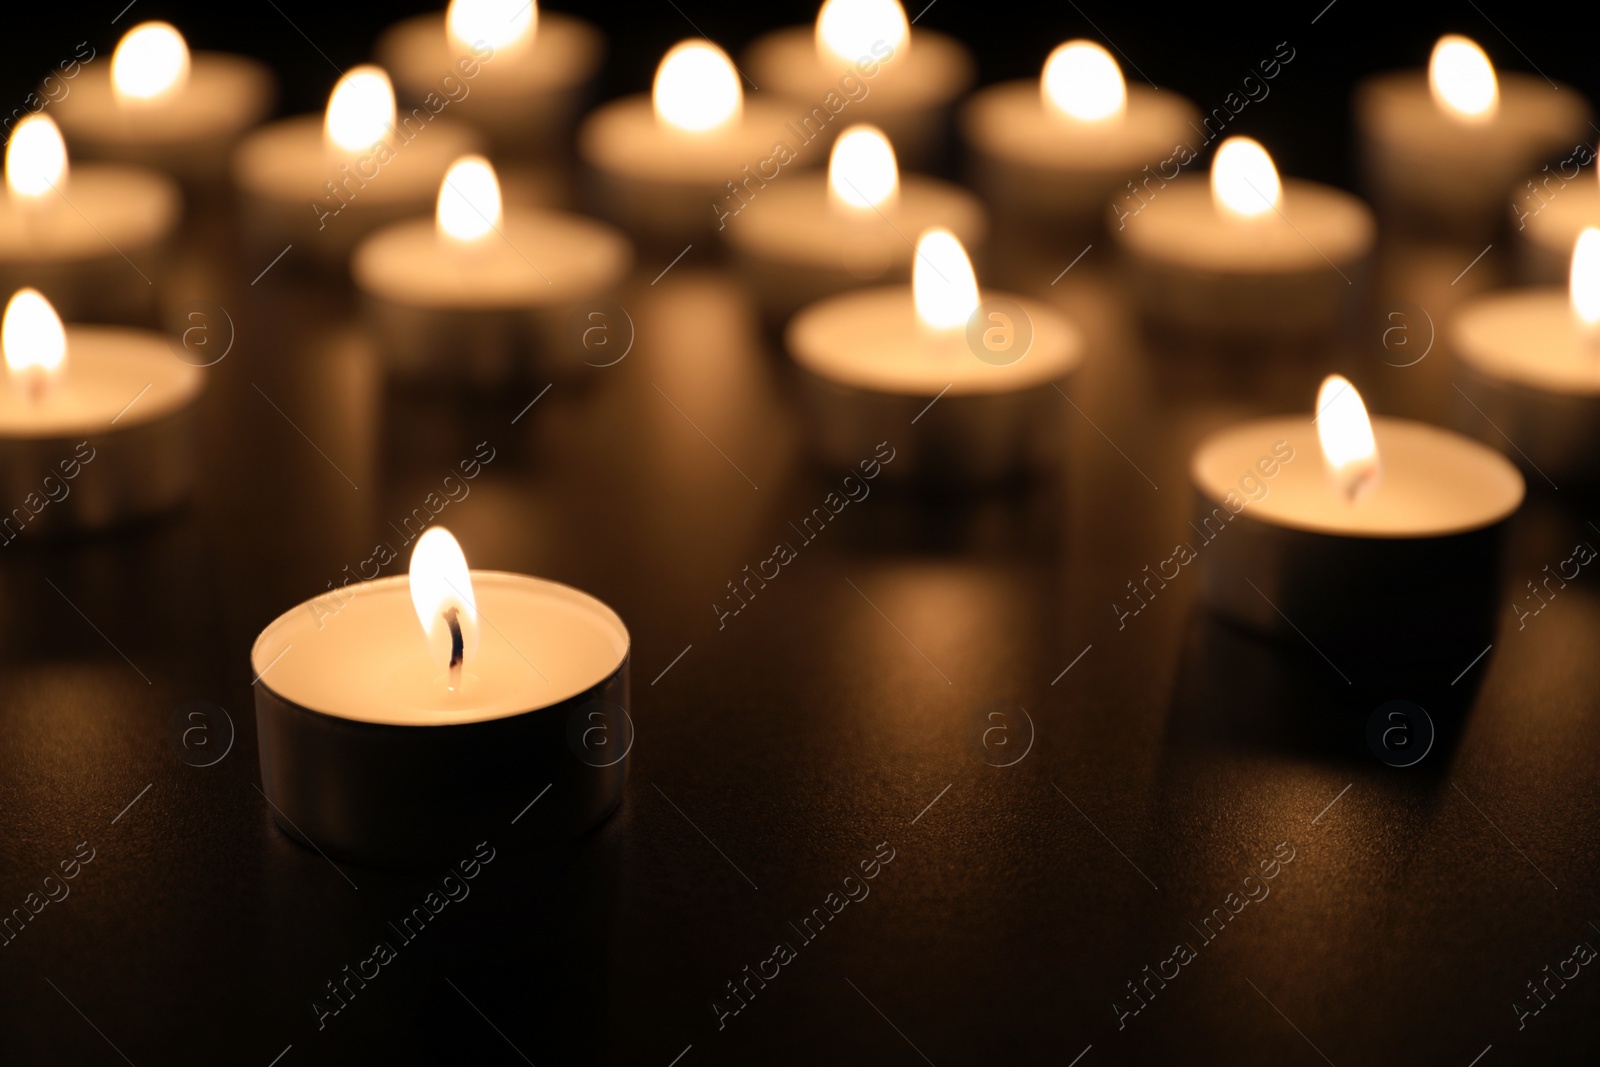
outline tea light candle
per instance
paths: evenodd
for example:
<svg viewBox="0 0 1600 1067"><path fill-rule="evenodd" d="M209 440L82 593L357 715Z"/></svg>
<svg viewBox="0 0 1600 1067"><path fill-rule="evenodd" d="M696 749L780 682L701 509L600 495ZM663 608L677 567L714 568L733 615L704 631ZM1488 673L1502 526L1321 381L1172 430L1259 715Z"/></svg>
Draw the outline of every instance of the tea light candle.
<svg viewBox="0 0 1600 1067"><path fill-rule="evenodd" d="M439 188L435 219L417 219L389 226L363 241L352 258L352 276L366 300L392 366L402 374L446 377L461 383L489 384L504 380L539 356L548 370L574 372L582 364L575 358L563 367L554 360L570 308L607 292L623 280L633 257L628 241L609 226L574 215L540 211L503 212L498 180L487 159L469 155L454 163Z"/></svg>
<svg viewBox="0 0 1600 1067"><path fill-rule="evenodd" d="M736 187L751 189L751 169L771 164L780 170L801 161L802 153L790 143L799 140L784 126L789 115L784 107L761 99L745 100L737 72L724 52L711 43L691 38L672 47L658 68L650 98L638 94L607 104L588 116L579 131L579 153L594 175L590 187L593 208L642 239L668 244L709 239L726 209L718 207Z"/></svg>
<svg viewBox="0 0 1600 1067"><path fill-rule="evenodd" d="M421 101L448 77L468 86L467 94L451 104L461 118L483 132L498 157L520 157L559 151L597 74L604 54L604 38L592 24L565 14L542 12L531 0L452 0L446 13L416 16L394 25L378 41L375 54L381 66L391 71L402 99Z"/></svg>
<svg viewBox="0 0 1600 1067"><path fill-rule="evenodd" d="M1376 236L1371 212L1355 196L1309 181L1281 181L1272 160L1259 143L1244 137L1225 139L1215 155L1209 180L1182 178L1154 191L1153 198L1115 234L1131 266L1127 279L1144 314L1155 322L1210 334L1257 336L1312 336L1330 333L1358 300L1357 285Z"/></svg>
<svg viewBox="0 0 1600 1067"><path fill-rule="evenodd" d="M843 126L832 120L848 109L850 122L869 122L884 130L911 166L930 167L939 162L950 105L971 87L976 67L966 46L946 35L922 28L912 29L898 0L825 0L813 26L790 27L758 38L745 53L745 62L756 84L785 98L791 118L827 146Z"/></svg>
<svg viewBox="0 0 1600 1067"><path fill-rule="evenodd" d="M180 31L166 22L146 22L132 28L119 42L108 70L104 65L88 67L52 109L74 149L92 157L148 166L195 184L220 182L226 175L226 157L241 133L260 122L271 110L276 88L269 68L252 59L224 53L190 52Z"/></svg>
<svg viewBox="0 0 1600 1067"><path fill-rule="evenodd" d="M348 70L331 93L325 116L302 116L274 122L248 135L231 158L234 178L241 191L246 235L255 246L276 252L291 243L324 263L341 263L359 240L383 225L426 211L450 162L478 148L477 135L421 106L398 119L392 86L384 70L365 64Z"/></svg>
<svg viewBox="0 0 1600 1067"><path fill-rule="evenodd" d="M1308 641L1352 684L1399 665L1427 670L1441 662L1467 664L1489 638L1497 589L1496 562L1503 527L1524 499L1524 480L1502 455L1476 441L1420 422L1385 418L1370 420L1356 387L1337 374L1326 379L1318 393L1316 417L1261 418L1206 437L1192 456L1191 476L1198 495L1198 511L1172 561L1178 568L1199 557L1206 605L1228 619L1303 648Z"/></svg>
<svg viewBox="0 0 1600 1067"><path fill-rule="evenodd" d="M749 279L769 320L780 324L801 307L869 281L908 282L915 249L910 237L934 226L946 226L968 249L982 244L988 227L982 206L968 193L948 183L919 176L900 177L893 148L880 130L861 124L847 129L833 145L827 176L804 174L776 183L730 213L720 232L733 250L740 274Z"/></svg>
<svg viewBox="0 0 1600 1067"><path fill-rule="evenodd" d="M1591 484L1600 479L1600 229L1592 227L1582 232L1572 251L1569 288L1547 287L1492 293L1474 300L1457 311L1447 331L1450 348L1464 370L1465 398L1457 405L1462 425L1481 429L1482 434L1512 450L1510 455L1557 485L1568 480Z"/></svg>
<svg viewBox="0 0 1600 1067"><path fill-rule="evenodd" d="M602 820L619 804L628 766L624 738L612 736L618 752L598 759L582 732L607 725L593 714L628 705L629 633L616 613L594 597L556 582L516 574L468 570L461 547L445 528L434 526L417 539L408 576L354 583L289 610L265 627L251 652L262 782L283 831L337 859L376 865L419 865L453 857L485 825L511 819L538 797L544 826L573 837Z"/></svg>
<svg viewBox="0 0 1600 1067"><path fill-rule="evenodd" d="M1059 416L1057 384L1069 378L1082 362L1083 344L1078 330L1047 306L1011 294L987 293L981 300L973 269L959 241L948 230L933 229L918 237L911 286L886 286L830 297L799 312L786 331L786 346L798 368L815 447L823 461L853 469L889 437L897 454L893 474L915 480L996 480L1049 462L1046 428Z"/></svg>
<svg viewBox="0 0 1600 1067"><path fill-rule="evenodd" d="M1398 225L1422 231L1440 230L1452 236L1491 234L1504 225L1515 186L1551 152L1571 148L1586 136L1590 110L1580 93L1564 85L1557 91L1541 76L1496 71L1481 48L1468 38L1447 34L1435 44L1427 72L1398 72L1372 77L1358 87L1354 107L1364 166L1379 206Z"/></svg>
<svg viewBox="0 0 1600 1067"><path fill-rule="evenodd" d="M110 321L151 319L156 305L153 278L159 273L158 260L181 215L181 200L176 184L161 174L141 168L110 164L70 167L61 133L50 117L38 113L23 119L13 130L5 155L6 197L0 205L0 289L8 291L30 284L43 292L72 319Z"/></svg>
<svg viewBox="0 0 1600 1067"><path fill-rule="evenodd" d="M0 395L0 493L0 540L97 529L166 511L186 497L194 479L196 447L195 407L203 388L201 370L174 357L166 338L152 332L98 327L64 327L51 303L35 289L21 289L8 300L0 332L6 372Z"/></svg>
<svg viewBox="0 0 1600 1067"><path fill-rule="evenodd" d="M961 128L972 155L973 183L1004 222L1027 230L1043 225L1076 234L1101 230L1108 206L1120 197L1126 184L1149 180L1143 169L1172 154L1174 146L1186 140L1198 112L1189 102L1173 92L1126 84L1116 60L1094 41L1074 40L1058 46L1049 56L1038 82L1019 80L988 87L976 94L962 109ZM1156 185L1170 179L1158 174Z"/></svg>
<svg viewBox="0 0 1600 1067"><path fill-rule="evenodd" d="M1513 209L1513 219L1520 237L1521 274L1527 282L1538 284L1558 284L1567 276L1575 243L1585 228L1600 227L1600 183L1591 176L1562 183L1538 193L1523 188ZM1547 185L1549 177L1538 177L1541 188Z"/></svg>

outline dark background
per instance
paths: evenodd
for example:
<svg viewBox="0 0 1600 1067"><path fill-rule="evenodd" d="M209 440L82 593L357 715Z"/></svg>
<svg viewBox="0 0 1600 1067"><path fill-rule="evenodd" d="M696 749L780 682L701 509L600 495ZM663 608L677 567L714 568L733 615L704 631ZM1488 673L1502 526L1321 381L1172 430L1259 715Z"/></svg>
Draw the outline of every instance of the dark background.
<svg viewBox="0 0 1600 1067"><path fill-rule="evenodd" d="M1188 516L1187 455L1203 432L1252 413L1307 408L1320 374L1335 367L1357 378L1374 410L1446 420L1454 391L1442 353L1404 370L1386 364L1377 324L1331 354L1283 353L1231 374L1146 344L1133 328L1105 248L1050 285L1079 248L1038 263L996 255L1008 284L1057 304L1089 333L1093 356L1061 410L1062 474L1002 493L931 501L877 486L720 632L710 605L841 478L805 463L791 387L737 280L695 254L651 287L664 262L645 262L620 298L639 328L628 360L551 390L513 426L542 381L487 397L419 397L390 390L346 291L300 278L290 260L251 286L269 256L241 253L224 227L199 233L173 285L230 309L238 345L207 379L200 492L183 513L108 537L0 550L0 910L14 907L81 841L96 858L0 955L0 1063L514 1063L1169 1064L1584 1064L1600 1054L1600 976L1587 966L1520 1030L1513 1006L1600 923L1600 597L1587 573L1521 631L1507 605L1491 652L1460 648L1461 674L1397 682L1349 662L1347 686L1316 657L1239 636L1200 612L1190 573L1119 632L1110 604L1142 567L1165 557ZM545 575L585 588L618 608L633 633L635 763L624 805L597 833L560 852L530 845L538 814L488 813L461 845L489 840L498 857L351 1005L320 1030L308 1004L439 880L330 864L279 833L259 792L248 649L266 622L334 581L485 438L500 452L469 498L443 516L475 566ZM1471 4L1397 8L1342 1L1299 8L1101 6L1084 12L1151 77L1203 104L1218 100L1283 39L1299 55L1237 127L1268 142L1285 171L1352 184L1346 99L1364 72L1421 64L1439 31L1471 33L1504 68L1529 67ZM273 63L288 112L320 108L334 73L288 19L342 67L362 59L383 24L413 9L298 4L160 5L141 1L119 23L170 16L199 48L237 49ZM764 28L811 19L810 4L700 5L591 8L612 44L602 94L645 89L663 48L699 28L735 49ZM1096 33L1071 4L1044 9L941 0L919 22L971 41L985 81L1032 74L1057 40ZM1511 258L1499 242L1457 286L1449 283L1474 252L1387 248L1368 317L1421 308L1442 321L1454 301L1508 279ZM109 53L117 9L27 6L0 36L0 76L14 101L82 39ZM884 841L896 859L748 1008L719 1028L711 1004ZM1600 522L1592 496L1536 484L1510 532L1507 600ZM1122 1031L1112 1004L1250 874L1283 841L1296 858ZM1484 8L1547 74L1599 96L1591 41L1544 8ZM1385 767L1363 740L1370 712L1393 697L1421 702L1442 735L1417 768ZM235 745L210 768L179 742L189 701L208 701L217 744L232 723ZM1031 750L1007 768L980 742L995 707ZM1415 599L1450 576L1417 574Z"/></svg>

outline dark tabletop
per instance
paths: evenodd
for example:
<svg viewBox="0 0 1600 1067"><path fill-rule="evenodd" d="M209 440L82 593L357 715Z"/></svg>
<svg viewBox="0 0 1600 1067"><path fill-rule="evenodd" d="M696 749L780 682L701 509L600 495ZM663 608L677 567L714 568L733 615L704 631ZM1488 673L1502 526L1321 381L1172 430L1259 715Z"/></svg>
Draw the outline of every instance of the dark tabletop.
<svg viewBox="0 0 1600 1067"><path fill-rule="evenodd" d="M1585 573L1520 629L1508 601L1600 523L1595 498L1537 481L1509 533L1501 624L1490 649L1461 647L1456 672L1396 686L1347 662L1348 681L1302 648L1268 646L1207 616L1186 573L1120 630L1112 603L1144 566L1165 558L1189 517L1188 455L1204 433L1252 414L1307 410L1324 372L1351 374L1374 411L1450 421L1453 371L1441 343L1411 367L1383 339L1396 311L1420 344L1456 301L1507 281L1513 260L1500 242L1452 286L1479 248L1384 247L1360 326L1341 344L1223 365L1190 345L1150 342L1136 328L1105 241L1052 284L1082 247L991 249L983 277L1052 303L1084 327L1092 357L1055 413L1062 469L1030 483L974 494L917 495L877 482L722 628L712 605L844 476L808 461L793 381L739 280L698 246L653 284L672 254L644 253L622 294L637 339L622 363L482 395L393 389L343 283L316 280L293 252L252 284L271 256L238 246L221 206L197 212L162 295L169 322L202 299L228 310L234 346L206 375L198 493L183 512L108 536L0 549L0 913L21 906L65 860L78 874L0 952L0 1062L8 1064L614 1063L951 1064L1582 1064L1600 1054L1600 979L1576 945L1600 945L1600 587ZM269 620L341 579L482 440L498 451L467 497L441 514L475 567L537 574L584 588L617 609L632 633L632 771L613 818L570 848L537 846L508 809L461 830L463 859L483 840L495 855L457 900L322 1025L312 1005L439 884L443 872L397 873L331 862L280 833L260 791L249 648ZM1404 769L1381 761L1365 740L1369 717L1391 698L1425 706L1438 733L1425 760ZM799 926L817 908L833 917L808 937Z"/></svg>

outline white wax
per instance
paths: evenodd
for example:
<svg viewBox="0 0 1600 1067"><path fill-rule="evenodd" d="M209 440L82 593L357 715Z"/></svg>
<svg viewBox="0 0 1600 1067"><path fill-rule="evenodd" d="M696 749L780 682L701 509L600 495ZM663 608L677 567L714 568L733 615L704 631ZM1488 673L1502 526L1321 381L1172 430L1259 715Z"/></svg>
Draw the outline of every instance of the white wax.
<svg viewBox="0 0 1600 1067"><path fill-rule="evenodd" d="M265 201L295 207L313 224L317 221L312 203L338 210L342 201L324 183L347 184L341 195L348 200L347 209L358 214L408 205L432 205L442 178L452 162L480 147L474 133L450 122L446 111L424 123L409 111L401 111L398 127L385 140L393 156L383 163L381 149L346 153L330 146L325 139L323 114L305 115L277 121L251 133L239 144L232 161L234 177L241 189ZM328 219L328 227L343 226L342 220ZM358 167L366 159L365 173Z"/></svg>
<svg viewBox="0 0 1600 1067"><path fill-rule="evenodd" d="M1189 137L1191 120L1199 114L1189 102L1171 91L1159 91L1140 85L1127 85L1127 106L1123 115L1091 123L1060 115L1046 107L1038 78L1008 82L985 88L973 96L963 109L962 124L967 141L979 152L1010 163L1057 172L1064 179L1113 173L1117 182L1142 179L1141 169L1171 156L1175 146Z"/></svg>
<svg viewBox="0 0 1600 1067"><path fill-rule="evenodd" d="M1542 288L1491 294L1473 301L1458 311L1449 328L1452 353L1486 377L1553 393L1600 396L1600 335L1591 336L1579 327L1566 289Z"/></svg>
<svg viewBox="0 0 1600 1067"><path fill-rule="evenodd" d="M0 439L73 437L126 430L155 421L195 402L203 391L202 370L175 357L166 337L149 331L71 325L66 331L67 357L65 369L35 403L16 375L0 376Z"/></svg>
<svg viewBox="0 0 1600 1067"><path fill-rule="evenodd" d="M1524 185L1512 189L1512 224L1530 248L1531 255L1526 256L1530 270L1530 280L1555 282L1566 278L1578 236L1587 227L1600 227L1600 183L1592 169L1561 185L1542 173L1533 178L1538 193Z"/></svg>
<svg viewBox="0 0 1600 1067"><path fill-rule="evenodd" d="M999 365L979 359L969 347L965 332L932 337L917 319L910 286L890 286L857 291L826 299L799 312L786 331L790 355L806 370L841 385L867 391L932 397L949 388L948 396L989 395L1019 391L1061 380L1075 370L1084 355L1079 331L1048 306L1009 293L980 292L981 301L1008 300L1020 306L1032 324L1032 345L1017 362Z"/></svg>
<svg viewBox="0 0 1600 1067"><path fill-rule="evenodd" d="M532 48L501 50L483 60L469 59L481 68L469 79L457 65L471 51L457 48L448 37L443 13L424 14L403 20L386 30L374 48L378 63L392 75L397 92L402 98L420 99L430 92L444 95L439 83L448 76L469 86L468 96L450 106L470 110L537 107L540 98L577 88L595 76L604 53L604 40L598 30L587 21L540 9Z"/></svg>
<svg viewBox="0 0 1600 1067"><path fill-rule="evenodd" d="M954 38L934 31L913 27L909 46L886 59L868 54L866 60L879 65L871 76L854 68L859 56L848 60L830 56L825 59L819 51L813 25L783 28L756 39L743 55L745 68L758 86L803 105L798 115L813 107L822 107L829 92L848 102L839 117L847 123L873 122L887 112L944 108L962 95L975 79L975 65L967 48ZM847 74L867 87L866 95L857 100L848 98L849 85L841 90L840 79Z"/></svg>
<svg viewBox="0 0 1600 1067"><path fill-rule="evenodd" d="M1284 179L1278 209L1249 219L1225 214L1214 202L1208 177L1194 175L1154 190L1148 203L1124 219L1125 227L1117 232L1120 240L1137 255L1195 271L1250 275L1306 272L1347 266L1364 257L1374 244L1376 230L1372 215L1359 199L1335 188L1303 180Z"/></svg>
<svg viewBox="0 0 1600 1067"><path fill-rule="evenodd" d="M271 71L256 60L223 53L193 52L188 80L181 89L158 99L146 101L119 101L112 87L109 63L90 67L74 80L70 93L51 109L69 142L101 155L148 158L165 150L177 150L228 141L262 120L271 109L274 87Z"/></svg>
<svg viewBox="0 0 1600 1067"><path fill-rule="evenodd" d="M1349 501L1335 488L1322 457L1317 429L1309 415L1258 420L1227 428L1203 440L1191 459L1191 475L1199 491L1220 507L1231 493L1236 501L1248 501L1241 514L1259 522L1286 528L1352 538L1383 539L1438 537L1481 529L1505 519L1519 508L1526 488L1520 473L1499 453L1466 437L1420 422L1388 418L1371 420L1382 469L1381 481L1366 498ZM1267 489L1264 498L1252 501L1239 483L1248 475ZM1282 440L1294 449L1292 461L1279 463L1273 448ZM1273 474L1258 466L1264 459Z"/></svg>
<svg viewBox="0 0 1600 1067"><path fill-rule="evenodd" d="M40 198L5 197L0 200L0 267L14 267L35 263L64 263L142 253L166 237L178 223L182 199L172 180L152 170L118 165L71 166L66 181Z"/></svg>
<svg viewBox="0 0 1600 1067"><path fill-rule="evenodd" d="M608 226L575 215L533 211L508 213L498 229L467 245L441 236L433 219L418 219L389 226L369 237L357 248L350 269L359 288L392 302L409 306L452 309L486 309L540 307L573 303L608 290L622 279L631 265L632 253L627 241Z"/></svg>
<svg viewBox="0 0 1600 1067"><path fill-rule="evenodd" d="M639 94L608 103L586 117L579 134L580 151L586 162L598 169L645 185L670 184L704 187L707 191L706 222L714 220L711 198L725 192L724 183L743 179L742 167L754 168L772 156L775 144L785 143L804 159L816 156L785 123L792 117L788 110L763 98L745 97L741 117L727 126L703 132L683 131L658 122L650 96Z"/></svg>
<svg viewBox="0 0 1600 1067"><path fill-rule="evenodd" d="M974 197L961 188L939 180L903 174L897 198L878 208L846 209L831 201L827 176L816 173L778 177L763 187L753 185L751 201L726 220L722 232L727 241L744 254L764 260L815 269L845 271L864 279L879 277L894 269L904 276L915 257L915 241L923 230L938 226L951 230L968 250L982 244L988 230L984 210ZM723 201L725 210L740 207L737 198Z"/></svg>
<svg viewBox="0 0 1600 1067"><path fill-rule="evenodd" d="M464 683L454 694L445 686L446 666L433 662L410 596L408 576L391 577L347 585L343 607L333 593L297 606L267 626L252 649L252 667L264 684L287 701L323 714L356 721L404 726L435 726L490 721L544 708L582 693L612 675L627 657L630 639L623 621L605 604L583 592L555 582L503 572L474 571L470 574L480 619L480 646L466 662Z"/></svg>

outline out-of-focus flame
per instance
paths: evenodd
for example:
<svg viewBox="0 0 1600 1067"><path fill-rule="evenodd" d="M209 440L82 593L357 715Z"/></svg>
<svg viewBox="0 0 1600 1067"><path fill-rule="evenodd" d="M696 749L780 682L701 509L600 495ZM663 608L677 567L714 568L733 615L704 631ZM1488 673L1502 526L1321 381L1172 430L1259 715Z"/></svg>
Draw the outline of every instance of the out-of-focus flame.
<svg viewBox="0 0 1600 1067"><path fill-rule="evenodd" d="M476 652L479 635L478 614L469 570L459 543L443 526L433 526L423 533L414 547L409 569L409 586L414 607L426 638L429 658L448 671L452 688L458 687L464 662ZM452 620L461 637L458 649Z"/></svg>
<svg viewBox="0 0 1600 1067"><path fill-rule="evenodd" d="M1576 242L1570 268L1569 293L1573 310L1583 330L1592 336L1600 334L1600 228L1586 227Z"/></svg>
<svg viewBox="0 0 1600 1067"><path fill-rule="evenodd" d="M975 273L965 250L958 238L947 229L935 228L923 232L917 241L913 267L912 287L917 319L928 330L941 334L964 330L979 304L979 294Z"/></svg>
<svg viewBox="0 0 1600 1067"><path fill-rule="evenodd" d="M1457 35L1445 35L1439 39L1432 52L1429 65L1429 85L1434 98L1440 107L1453 116L1467 122L1484 122L1493 117L1497 109L1499 93L1494 68L1484 51L1471 39Z"/></svg>
<svg viewBox="0 0 1600 1067"><path fill-rule="evenodd" d="M5 161L6 186L11 195L34 201L63 187L68 171L68 159L65 144L59 129L49 115L35 114L24 118L14 129L7 147Z"/></svg>
<svg viewBox="0 0 1600 1067"><path fill-rule="evenodd" d="M456 51L464 53L479 43L489 45L501 59L507 54L519 52L531 46L537 34L538 8L536 0L452 0L447 10L446 23L448 39Z"/></svg>
<svg viewBox="0 0 1600 1067"><path fill-rule="evenodd" d="M154 102L179 93L187 82L190 70L190 54L184 38L174 26L162 21L150 21L135 26L121 39L113 54L111 72L113 91L119 102Z"/></svg>
<svg viewBox="0 0 1600 1067"><path fill-rule="evenodd" d="M388 135L396 120L395 96L389 77L379 66L364 64L351 69L339 81L330 96L325 119L325 134L328 141L343 152L355 154L370 150Z"/></svg>
<svg viewBox="0 0 1600 1067"><path fill-rule="evenodd" d="M892 147L883 133L875 126L860 124L848 128L840 136L832 148L829 165L829 181L830 197L833 202L853 211L870 212L892 203L897 196L899 184L896 158Z"/></svg>
<svg viewBox="0 0 1600 1067"><path fill-rule="evenodd" d="M818 13L815 29L818 54L828 65L853 64L864 58L871 58L878 54L873 51L875 45L887 45L894 57L903 57L909 44L910 26L899 0L826 0Z"/></svg>
<svg viewBox="0 0 1600 1067"><path fill-rule="evenodd" d="M717 46L701 40L685 40L669 50L660 63L653 84L653 104L658 120L675 129L695 133L709 132L731 124L742 114L743 96L738 74L729 57Z"/></svg>
<svg viewBox="0 0 1600 1067"><path fill-rule="evenodd" d="M1219 147L1213 161L1210 178L1213 197L1218 209L1227 215L1242 218L1256 218L1274 212L1281 202L1281 184L1276 167L1264 147L1254 140L1246 137L1232 137L1224 141Z"/></svg>
<svg viewBox="0 0 1600 1067"><path fill-rule="evenodd" d="M502 220L502 201L500 187L493 167L481 156L467 155L454 162L443 179L437 199L436 220L438 231L447 238L464 243L476 242L498 228Z"/></svg>
<svg viewBox="0 0 1600 1067"><path fill-rule="evenodd" d="M1042 72L1041 88L1046 107L1066 117L1083 122L1099 122L1121 118L1126 108L1127 95L1125 82L1116 60L1097 43L1085 40L1073 40L1058 46L1048 58Z"/></svg>
<svg viewBox="0 0 1600 1067"><path fill-rule="evenodd" d="M1340 375L1331 375L1323 381L1318 393L1316 424L1326 467L1335 486L1346 499L1353 501L1369 494L1376 488L1381 476L1381 468L1373 431L1364 403L1352 383Z"/></svg>

